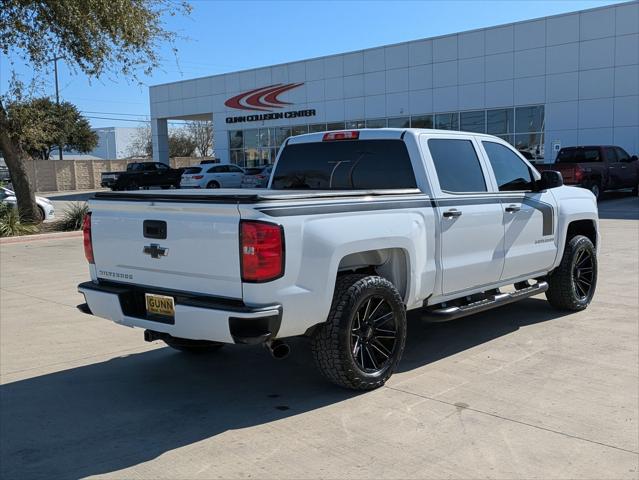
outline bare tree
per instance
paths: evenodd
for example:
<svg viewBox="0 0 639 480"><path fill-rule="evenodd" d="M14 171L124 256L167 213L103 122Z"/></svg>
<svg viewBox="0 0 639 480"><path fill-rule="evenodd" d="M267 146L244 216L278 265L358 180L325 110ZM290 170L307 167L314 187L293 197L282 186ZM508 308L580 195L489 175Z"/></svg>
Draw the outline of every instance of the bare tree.
<svg viewBox="0 0 639 480"><path fill-rule="evenodd" d="M130 157L150 157L152 154L152 135L150 126L147 124L141 124L137 129L127 149L127 155Z"/></svg>
<svg viewBox="0 0 639 480"><path fill-rule="evenodd" d="M213 125L211 121L191 121L186 123L185 130L195 143L197 151L200 156L208 156L213 154Z"/></svg>

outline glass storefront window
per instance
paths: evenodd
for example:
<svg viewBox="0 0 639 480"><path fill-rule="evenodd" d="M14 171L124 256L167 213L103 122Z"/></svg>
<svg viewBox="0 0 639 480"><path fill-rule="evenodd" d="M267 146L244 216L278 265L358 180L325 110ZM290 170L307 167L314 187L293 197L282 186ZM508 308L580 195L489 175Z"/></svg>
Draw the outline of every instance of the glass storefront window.
<svg viewBox="0 0 639 480"><path fill-rule="evenodd" d="M412 116L411 119L410 126L413 128L433 128L433 115L422 115L420 116Z"/></svg>
<svg viewBox="0 0 639 480"><path fill-rule="evenodd" d="M308 125L300 125L296 126L292 126L292 135L295 136L304 134L308 133Z"/></svg>
<svg viewBox="0 0 639 480"><path fill-rule="evenodd" d="M487 110L486 118L487 120L487 134L505 134L514 132L514 112L512 108L508 109L503 109Z"/></svg>
<svg viewBox="0 0 639 480"><path fill-rule="evenodd" d="M354 120L352 121L346 121L345 124L345 128L348 129L358 129L365 128L365 121L363 120Z"/></svg>
<svg viewBox="0 0 639 480"><path fill-rule="evenodd" d="M230 162L239 166L244 166L244 151L242 150L231 150L230 153Z"/></svg>
<svg viewBox="0 0 639 480"><path fill-rule="evenodd" d="M231 161L241 166L254 166L274 162L280 145L290 136L313 132L362 128L381 128L387 126L393 128L435 128L449 130L461 130L495 135L519 149L525 157L537 162L544 157L544 105L531 106L484 110L430 114L411 116L362 120L353 120L346 122L321 123L288 127L277 127L241 130L229 130L229 143L231 151Z"/></svg>
<svg viewBox="0 0 639 480"><path fill-rule="evenodd" d="M460 113L460 130L464 131L482 133L486 132L485 110L478 111L469 111Z"/></svg>
<svg viewBox="0 0 639 480"><path fill-rule="evenodd" d="M366 120L366 128L385 128L386 126L386 119L369 119L371 120Z"/></svg>
<svg viewBox="0 0 639 480"><path fill-rule="evenodd" d="M493 135L504 140L514 146L514 135L508 134L502 134L498 135Z"/></svg>
<svg viewBox="0 0 639 480"><path fill-rule="evenodd" d="M397 117L393 118L388 118L387 123L389 128L409 128L410 126L410 118L408 117Z"/></svg>
<svg viewBox="0 0 639 480"><path fill-rule="evenodd" d="M270 128L260 128L259 131L259 147L267 147L273 145L275 140L275 134L274 129Z"/></svg>
<svg viewBox="0 0 639 480"><path fill-rule="evenodd" d="M276 129L276 139L275 146L279 146L283 143L285 139L291 136L291 129L288 127L280 127Z"/></svg>
<svg viewBox="0 0 639 480"><path fill-rule="evenodd" d="M327 131L338 130L344 130L345 128L345 123L343 122L334 122L332 123L328 123L326 127Z"/></svg>
<svg viewBox="0 0 639 480"><path fill-rule="evenodd" d="M326 124L322 123L323 124L315 124L309 125L309 133L322 132L326 130Z"/></svg>
<svg viewBox="0 0 639 480"><path fill-rule="evenodd" d="M459 130L459 115L456 111L451 113L439 114L435 115L435 129L452 130Z"/></svg>
<svg viewBox="0 0 639 480"><path fill-rule="evenodd" d="M254 167L261 164L261 150L256 148L252 148L248 149L244 149L245 167L249 168Z"/></svg>
<svg viewBox="0 0 639 480"><path fill-rule="evenodd" d="M257 148L259 144L259 129L249 129L244 131L244 148Z"/></svg>
<svg viewBox="0 0 639 480"><path fill-rule="evenodd" d="M544 129L543 123L544 121L544 105L539 106L519 107L515 109L515 133L530 132L538 132Z"/></svg>
<svg viewBox="0 0 639 480"><path fill-rule="evenodd" d="M242 148L243 146L243 131L241 130L233 130L229 131L229 142L230 148Z"/></svg>
<svg viewBox="0 0 639 480"><path fill-rule="evenodd" d="M535 161L544 159L544 135L540 132L530 132L532 133L520 134L516 134L514 137L514 147L523 154L525 158Z"/></svg>

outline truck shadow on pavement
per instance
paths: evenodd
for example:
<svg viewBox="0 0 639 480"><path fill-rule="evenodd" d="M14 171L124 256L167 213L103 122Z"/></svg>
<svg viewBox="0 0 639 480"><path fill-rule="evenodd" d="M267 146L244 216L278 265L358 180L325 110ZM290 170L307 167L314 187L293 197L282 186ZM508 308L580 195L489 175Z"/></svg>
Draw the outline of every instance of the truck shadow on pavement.
<svg viewBox="0 0 639 480"><path fill-rule="evenodd" d="M315 371L306 339L293 339L291 356L285 361L273 361L261 347L230 346L210 356L195 357L162 348L18 381L0 386L1 427L0 448L0 478L76 478L113 472L151 460L166 452L210 438L227 431L259 426L291 416L303 414L363 394L340 389L325 382ZM437 361L533 324L558 319L563 315L552 309L544 299L536 298L471 317L443 324L427 324L412 316L409 321L409 336L400 372L422 368L426 371L437 368ZM216 458L210 457L204 463L215 464Z"/></svg>

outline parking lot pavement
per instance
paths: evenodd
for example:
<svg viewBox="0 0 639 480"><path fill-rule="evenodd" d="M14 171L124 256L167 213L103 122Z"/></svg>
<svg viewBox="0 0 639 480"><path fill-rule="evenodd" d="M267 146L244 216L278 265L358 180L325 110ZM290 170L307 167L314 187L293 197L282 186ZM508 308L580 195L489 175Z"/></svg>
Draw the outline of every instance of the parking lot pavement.
<svg viewBox="0 0 639 480"><path fill-rule="evenodd" d="M290 359L277 362L259 347L229 346L213 356L191 357L142 340L142 332L79 313L74 306L83 301L75 286L88 276L80 238L1 245L0 250L0 477L4 479L105 477L114 478L544 478L636 479L638 475L639 222L619 213L639 209L639 199L626 197L602 203L600 274L596 298L588 310L571 315L553 310L541 296L472 317L444 324L425 324L411 317L405 355L399 370L384 388L368 393L353 393L326 384L313 367L306 340L293 340Z"/></svg>

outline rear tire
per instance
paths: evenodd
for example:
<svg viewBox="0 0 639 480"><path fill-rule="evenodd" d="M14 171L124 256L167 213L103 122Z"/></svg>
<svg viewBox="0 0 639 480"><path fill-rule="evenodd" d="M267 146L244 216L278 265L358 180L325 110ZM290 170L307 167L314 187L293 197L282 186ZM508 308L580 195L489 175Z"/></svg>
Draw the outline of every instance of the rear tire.
<svg viewBox="0 0 639 480"><path fill-rule="evenodd" d="M191 354L202 354L211 353L220 349L225 345L222 343L200 340L196 340L177 338L174 337L170 339L164 339L164 342L170 347L179 351Z"/></svg>
<svg viewBox="0 0 639 480"><path fill-rule="evenodd" d="M597 278L597 265L596 250L590 239L580 234L569 239L566 244L560 265L548 277L549 288L546 292L546 296L550 304L557 309L573 311L584 310L590 303L595 293Z"/></svg>
<svg viewBox="0 0 639 480"><path fill-rule="evenodd" d="M599 200L601 195L601 186L599 182L595 181L593 181L593 182L589 184L588 188L593 194L597 200Z"/></svg>
<svg viewBox="0 0 639 480"><path fill-rule="evenodd" d="M215 189L220 188L220 184L216 181L212 181L207 184L207 188L211 189Z"/></svg>
<svg viewBox="0 0 639 480"><path fill-rule="evenodd" d="M138 185L135 181L132 181L128 183L125 189L126 190L139 190L139 186Z"/></svg>
<svg viewBox="0 0 639 480"><path fill-rule="evenodd" d="M330 381L342 387L357 390L371 390L382 386L392 374L400 361L404 349L406 336L406 313L402 298L392 283L382 277L352 274L338 277L332 304L327 322L318 326L314 331L311 338L313 356L320 372Z"/></svg>

